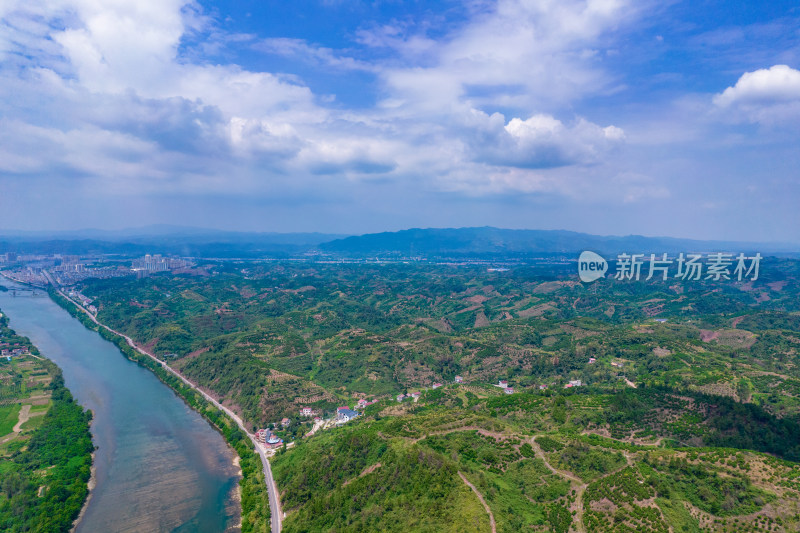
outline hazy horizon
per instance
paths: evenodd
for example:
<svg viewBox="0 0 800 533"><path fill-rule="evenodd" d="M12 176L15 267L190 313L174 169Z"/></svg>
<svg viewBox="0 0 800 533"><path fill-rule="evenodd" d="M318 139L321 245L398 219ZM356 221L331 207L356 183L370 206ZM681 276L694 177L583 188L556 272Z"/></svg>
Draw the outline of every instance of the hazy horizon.
<svg viewBox="0 0 800 533"><path fill-rule="evenodd" d="M795 245L800 246L800 242L764 239L758 240L730 239L698 239L688 236L650 235L638 233L618 234L602 234L585 231L568 230L561 228L550 229L534 228L502 228L491 226L435 227L411 227L392 230L358 233L332 233L324 231L292 232L230 230L217 228L163 224L125 227L115 229L83 228L72 230L24 230L8 228L0 228L0 238L7 237L22 239L27 237L34 238L52 237L57 240L93 239L100 240L104 237L120 239L134 237L166 237L183 234L182 232L199 236L221 233L227 234L292 236L290 235L322 235L337 239L378 234L418 230L451 230L491 228L491 229L517 231L537 231L570 232L600 238L630 238L641 237L649 239L666 239L728 242L735 243L767 244L789 246Z"/></svg>

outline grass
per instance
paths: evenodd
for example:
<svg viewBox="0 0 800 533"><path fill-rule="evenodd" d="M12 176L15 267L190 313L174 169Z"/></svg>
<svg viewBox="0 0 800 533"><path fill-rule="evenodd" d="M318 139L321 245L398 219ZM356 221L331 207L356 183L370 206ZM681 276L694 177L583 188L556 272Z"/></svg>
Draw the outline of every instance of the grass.
<svg viewBox="0 0 800 533"><path fill-rule="evenodd" d="M21 431L31 431L41 426L44 420L44 416L36 416L32 417L21 426Z"/></svg>
<svg viewBox="0 0 800 533"><path fill-rule="evenodd" d="M676 533L701 533L699 522L695 519L681 502L664 498L657 498L656 503L660 508L668 522Z"/></svg>
<svg viewBox="0 0 800 533"><path fill-rule="evenodd" d="M48 401L46 404L38 405L32 405L30 411L31 414L41 412L46 412L52 405L52 401Z"/></svg>
<svg viewBox="0 0 800 533"><path fill-rule="evenodd" d="M15 405L7 406L0 406L0 436L5 436L12 432L14 426L17 422L19 413L21 407L20 403Z"/></svg>

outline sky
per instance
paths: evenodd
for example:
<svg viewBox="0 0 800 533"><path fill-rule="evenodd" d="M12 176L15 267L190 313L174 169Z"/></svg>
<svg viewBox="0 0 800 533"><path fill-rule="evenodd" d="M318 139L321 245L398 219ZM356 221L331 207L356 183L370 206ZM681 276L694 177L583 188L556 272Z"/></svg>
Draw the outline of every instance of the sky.
<svg viewBox="0 0 800 533"><path fill-rule="evenodd" d="M794 1L650 0L283 1L91 0L0 0L0 229L46 230L113 229L166 224L249 231L363 233L419 227L495 226L508 228L565 229L603 235L640 235L800 243L800 6Z"/></svg>

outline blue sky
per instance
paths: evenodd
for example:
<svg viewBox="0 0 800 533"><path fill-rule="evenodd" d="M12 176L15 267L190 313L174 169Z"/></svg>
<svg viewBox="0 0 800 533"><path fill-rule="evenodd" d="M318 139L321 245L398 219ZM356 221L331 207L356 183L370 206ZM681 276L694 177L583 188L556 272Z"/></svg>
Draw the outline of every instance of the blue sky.
<svg viewBox="0 0 800 533"><path fill-rule="evenodd" d="M418 227L494 226L516 228L566 229L601 234L636 234L725 239L800 241L800 8L793 2L571 0L430 2L280 1L193 2L182 0L47 0L40 2L9 0L0 4L0 229L122 228L158 223L259 231L312 231L358 233Z"/></svg>

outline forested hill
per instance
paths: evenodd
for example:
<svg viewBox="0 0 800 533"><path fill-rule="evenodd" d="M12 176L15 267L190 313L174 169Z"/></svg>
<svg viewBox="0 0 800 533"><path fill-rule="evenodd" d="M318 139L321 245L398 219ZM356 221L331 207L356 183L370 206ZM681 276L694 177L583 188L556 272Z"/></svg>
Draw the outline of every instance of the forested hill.
<svg viewBox="0 0 800 533"><path fill-rule="evenodd" d="M470 256L493 255L506 257L519 255L563 253L574 254L584 250L592 250L602 253L634 252L671 253L694 251L781 252L793 252L799 249L790 245L716 241L705 241L662 237L624 236L600 236L561 230L520 230L489 227L476 228L416 229L353 236L320 244L318 249L332 253L356 255L398 254L408 256L443 256L454 255Z"/></svg>

